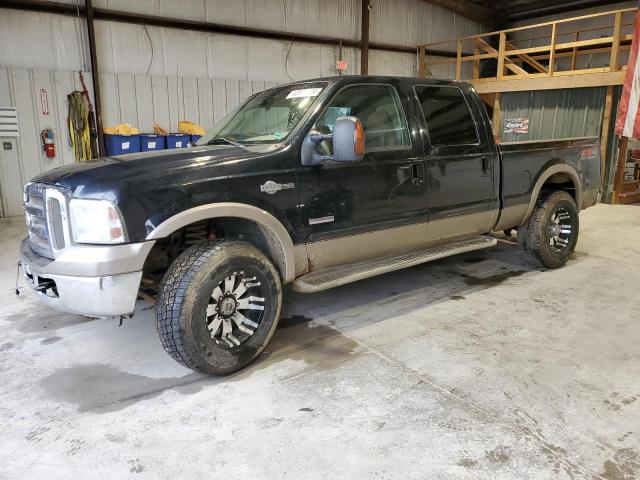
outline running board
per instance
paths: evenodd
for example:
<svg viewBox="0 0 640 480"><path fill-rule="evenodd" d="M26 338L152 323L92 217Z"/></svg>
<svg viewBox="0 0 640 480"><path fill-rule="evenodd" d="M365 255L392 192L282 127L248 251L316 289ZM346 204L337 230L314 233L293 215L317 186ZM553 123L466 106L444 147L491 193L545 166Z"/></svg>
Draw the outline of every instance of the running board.
<svg viewBox="0 0 640 480"><path fill-rule="evenodd" d="M385 273L424 263L457 254L491 247L497 245L497 239L483 236L429 249L416 251L398 256L380 258L352 264L336 266L323 270L306 274L295 280L292 284L293 290L300 292L309 293L321 291Z"/></svg>

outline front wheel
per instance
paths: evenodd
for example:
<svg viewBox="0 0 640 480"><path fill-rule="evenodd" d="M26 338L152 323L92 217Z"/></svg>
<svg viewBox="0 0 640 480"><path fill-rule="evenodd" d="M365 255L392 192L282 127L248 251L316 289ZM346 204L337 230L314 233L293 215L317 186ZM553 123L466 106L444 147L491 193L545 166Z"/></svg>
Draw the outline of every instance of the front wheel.
<svg viewBox="0 0 640 480"><path fill-rule="evenodd" d="M226 375L245 367L257 357L268 343L276 328L281 306L282 288L278 273L269 260L255 246L242 242L215 241L197 244L189 248L178 257L167 272L161 286L156 309L156 325L163 347L175 360L193 370L214 375Z"/></svg>
<svg viewBox="0 0 640 480"><path fill-rule="evenodd" d="M559 268L565 264L574 250L577 242L579 230L579 214L574 200L566 191L554 191L552 192L543 192L540 196L528 221L518 228L518 239L526 258L530 263L548 268Z"/></svg>

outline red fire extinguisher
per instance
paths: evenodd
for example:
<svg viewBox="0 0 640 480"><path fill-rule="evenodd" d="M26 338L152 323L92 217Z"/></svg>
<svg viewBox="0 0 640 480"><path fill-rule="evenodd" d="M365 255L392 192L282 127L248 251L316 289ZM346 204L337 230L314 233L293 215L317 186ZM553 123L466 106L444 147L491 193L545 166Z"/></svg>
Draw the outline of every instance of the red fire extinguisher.
<svg viewBox="0 0 640 480"><path fill-rule="evenodd" d="M54 134L52 128L45 128L41 133L41 137L43 144L43 149L47 158L55 158L55 151Z"/></svg>

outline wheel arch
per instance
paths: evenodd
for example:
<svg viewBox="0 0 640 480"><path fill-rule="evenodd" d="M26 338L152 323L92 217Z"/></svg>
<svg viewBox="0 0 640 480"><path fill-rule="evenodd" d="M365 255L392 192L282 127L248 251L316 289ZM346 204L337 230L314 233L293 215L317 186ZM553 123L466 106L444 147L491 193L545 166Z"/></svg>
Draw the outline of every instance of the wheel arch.
<svg viewBox="0 0 640 480"><path fill-rule="evenodd" d="M551 166L544 170L536 182L532 190L530 201L521 224L525 223L531 215L542 190L549 187L558 186L554 189L569 191L575 201L578 211L581 211L582 190L580 178L575 168L568 164L560 163ZM570 183L571 187L567 187Z"/></svg>
<svg viewBox="0 0 640 480"><path fill-rule="evenodd" d="M222 218L245 220L255 224L265 236L267 241L266 249L280 272L284 282L289 282L294 280L296 276L296 251L292 239L283 224L275 217L267 211L251 205L232 202L221 202L219 203L203 205L185 210L165 220L154 228L147 236L145 240L157 240L168 236L182 228L202 220Z"/></svg>

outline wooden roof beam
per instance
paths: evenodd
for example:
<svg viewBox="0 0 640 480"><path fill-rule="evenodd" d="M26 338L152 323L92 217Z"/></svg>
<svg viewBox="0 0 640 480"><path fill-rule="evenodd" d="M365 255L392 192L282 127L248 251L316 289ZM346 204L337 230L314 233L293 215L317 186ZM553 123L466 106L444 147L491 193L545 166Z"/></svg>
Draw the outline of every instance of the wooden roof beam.
<svg viewBox="0 0 640 480"><path fill-rule="evenodd" d="M422 0L428 3L434 4L460 15L475 21L483 25L492 29L495 27L495 10L490 9L466 0Z"/></svg>

